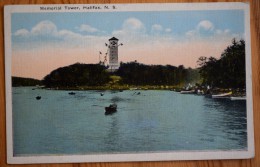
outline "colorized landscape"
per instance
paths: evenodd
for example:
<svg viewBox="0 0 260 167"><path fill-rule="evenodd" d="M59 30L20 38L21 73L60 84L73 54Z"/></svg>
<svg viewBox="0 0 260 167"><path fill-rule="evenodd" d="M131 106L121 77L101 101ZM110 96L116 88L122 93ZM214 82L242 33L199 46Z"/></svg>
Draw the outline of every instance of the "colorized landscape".
<svg viewBox="0 0 260 167"><path fill-rule="evenodd" d="M48 13L37 13L33 15L29 13L12 14L12 77L14 156L37 155L56 155L118 153L152 152L171 151L198 151L213 150L217 151L240 150L247 150L246 79L245 63L244 14L242 10L214 10L210 11L172 11L150 12L123 12L115 20L116 12L104 13ZM59 21L66 18L73 21L69 24ZM97 18L100 22L90 22ZM22 20L30 20L25 24ZM153 15L153 20L149 19Z"/></svg>

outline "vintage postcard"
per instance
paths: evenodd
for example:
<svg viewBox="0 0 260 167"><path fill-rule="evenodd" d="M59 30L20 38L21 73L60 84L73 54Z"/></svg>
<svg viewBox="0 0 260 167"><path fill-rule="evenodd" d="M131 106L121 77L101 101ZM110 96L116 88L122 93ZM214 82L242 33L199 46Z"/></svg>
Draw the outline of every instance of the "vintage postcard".
<svg viewBox="0 0 260 167"><path fill-rule="evenodd" d="M6 96L8 163L14 164L37 163L148 161L220 159L238 159L254 157L251 61L249 4L245 3L160 3L156 4L93 4L71 5L23 5L5 6L4 14L5 28Z"/></svg>

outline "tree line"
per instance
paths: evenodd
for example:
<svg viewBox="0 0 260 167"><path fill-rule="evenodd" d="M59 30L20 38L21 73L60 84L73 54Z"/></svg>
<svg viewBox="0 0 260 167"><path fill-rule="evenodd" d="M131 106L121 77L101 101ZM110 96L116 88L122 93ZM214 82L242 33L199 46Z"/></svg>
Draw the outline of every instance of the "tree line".
<svg viewBox="0 0 260 167"><path fill-rule="evenodd" d="M16 87L23 86L33 86L40 85L42 84L41 80L34 79L30 78L26 78L18 77L13 76L12 79L12 86Z"/></svg>
<svg viewBox="0 0 260 167"><path fill-rule="evenodd" d="M98 64L81 64L79 63L64 67L59 68L53 71L49 75L45 76L42 82L46 87L65 87L88 86L101 86L106 84L110 82L112 75L116 75L121 77L121 80L119 84L140 85L178 85L187 82L191 81L195 74L199 79L198 75L198 71L191 69L192 68L187 69L182 65L177 67L169 65L164 66L160 65L147 65L139 63L135 61L136 62L122 63L121 61L120 67L117 72L110 73L105 66Z"/></svg>
<svg viewBox="0 0 260 167"><path fill-rule="evenodd" d="M136 62L121 63L120 67L116 74L122 78L122 83L126 84L135 85L178 85L194 81L194 80L199 78L198 73L199 72L195 70L190 68L188 69L181 65L177 67L169 65L164 66L162 65L147 65L139 63L135 61Z"/></svg>
<svg viewBox="0 0 260 167"><path fill-rule="evenodd" d="M203 84L210 85L212 86L210 87L231 88L245 88L246 84L245 58L245 42L243 39L239 40L233 39L232 44L225 49L221 55L220 59L217 59L213 57L200 57L197 62L199 66L199 71L203 81Z"/></svg>

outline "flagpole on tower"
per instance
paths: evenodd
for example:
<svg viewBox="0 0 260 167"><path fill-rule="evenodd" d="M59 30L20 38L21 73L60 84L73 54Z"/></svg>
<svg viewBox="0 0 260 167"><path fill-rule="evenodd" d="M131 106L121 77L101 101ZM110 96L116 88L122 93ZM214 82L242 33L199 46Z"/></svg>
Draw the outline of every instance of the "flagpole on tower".
<svg viewBox="0 0 260 167"><path fill-rule="evenodd" d="M103 52L99 51L99 65L101 62L101 57L102 53Z"/></svg>

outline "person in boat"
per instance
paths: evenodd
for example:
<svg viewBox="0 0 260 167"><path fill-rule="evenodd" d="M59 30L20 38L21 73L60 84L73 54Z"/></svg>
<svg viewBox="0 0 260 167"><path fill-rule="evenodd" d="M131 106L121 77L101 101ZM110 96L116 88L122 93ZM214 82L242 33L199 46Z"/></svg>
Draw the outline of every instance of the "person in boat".
<svg viewBox="0 0 260 167"><path fill-rule="evenodd" d="M115 104L111 104L107 107L105 107L105 115L111 114L117 111L117 105Z"/></svg>
<svg viewBox="0 0 260 167"><path fill-rule="evenodd" d="M70 92L67 94L71 95L75 95L77 93L73 92Z"/></svg>
<svg viewBox="0 0 260 167"><path fill-rule="evenodd" d="M41 99L41 96L36 96L36 99L39 100Z"/></svg>

